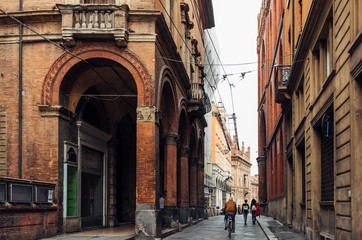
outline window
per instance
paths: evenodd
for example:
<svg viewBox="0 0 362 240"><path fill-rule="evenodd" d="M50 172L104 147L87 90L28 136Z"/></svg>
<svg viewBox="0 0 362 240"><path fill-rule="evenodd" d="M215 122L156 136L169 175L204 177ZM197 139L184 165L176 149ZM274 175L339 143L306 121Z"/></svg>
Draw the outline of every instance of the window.
<svg viewBox="0 0 362 240"><path fill-rule="evenodd" d="M18 184L10 184L10 202L25 203L31 203L33 200L33 187L32 185Z"/></svg>
<svg viewBox="0 0 362 240"><path fill-rule="evenodd" d="M306 181L305 160L305 144L303 139L302 142L297 148L299 155L301 159L301 174L302 196L302 203L305 203L306 201Z"/></svg>
<svg viewBox="0 0 362 240"><path fill-rule="evenodd" d="M34 202L41 203L52 203L54 199L54 190L53 188L43 187L36 187L36 201Z"/></svg>
<svg viewBox="0 0 362 240"><path fill-rule="evenodd" d="M321 122L321 130L322 134L321 139L321 201L334 201L334 152L333 129L333 122L332 115L327 113L323 115Z"/></svg>
<svg viewBox="0 0 362 240"><path fill-rule="evenodd" d="M332 48L333 44L332 39L333 39L332 30L333 29L332 24L332 12L330 12L326 22L325 22L320 34L318 38L317 44L314 46L313 50L315 65L314 64L315 70L315 76L316 82L315 86L318 94L321 87L331 74L333 70Z"/></svg>
<svg viewBox="0 0 362 240"><path fill-rule="evenodd" d="M7 201L7 197L6 192L7 194L6 187L6 183L1 182L0 185L0 202L4 202Z"/></svg>

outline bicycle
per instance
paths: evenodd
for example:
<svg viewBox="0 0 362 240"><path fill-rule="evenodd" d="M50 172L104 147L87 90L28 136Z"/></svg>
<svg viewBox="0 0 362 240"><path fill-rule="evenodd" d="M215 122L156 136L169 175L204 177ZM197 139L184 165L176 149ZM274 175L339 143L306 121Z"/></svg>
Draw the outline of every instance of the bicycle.
<svg viewBox="0 0 362 240"><path fill-rule="evenodd" d="M231 240L232 226L232 218L230 214L228 217L228 236Z"/></svg>

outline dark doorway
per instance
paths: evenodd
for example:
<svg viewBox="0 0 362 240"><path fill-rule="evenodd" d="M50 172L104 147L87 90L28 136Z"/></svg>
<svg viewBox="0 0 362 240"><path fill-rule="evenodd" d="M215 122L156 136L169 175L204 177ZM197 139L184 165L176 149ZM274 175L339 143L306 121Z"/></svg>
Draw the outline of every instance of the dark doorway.
<svg viewBox="0 0 362 240"><path fill-rule="evenodd" d="M136 113L132 112L123 117L118 126L116 137L117 136L116 164L116 185L117 207L117 214L116 216L118 223L131 222L135 222L136 198L136 134L135 117Z"/></svg>

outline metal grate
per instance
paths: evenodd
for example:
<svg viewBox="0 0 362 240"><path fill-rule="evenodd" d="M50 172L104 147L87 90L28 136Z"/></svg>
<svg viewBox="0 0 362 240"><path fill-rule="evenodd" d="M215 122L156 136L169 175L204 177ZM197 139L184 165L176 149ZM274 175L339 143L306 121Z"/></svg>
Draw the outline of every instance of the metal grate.
<svg viewBox="0 0 362 240"><path fill-rule="evenodd" d="M333 140L333 136L326 137L322 136L321 143L321 190L322 188L321 195L322 201L333 201L334 199L334 161Z"/></svg>

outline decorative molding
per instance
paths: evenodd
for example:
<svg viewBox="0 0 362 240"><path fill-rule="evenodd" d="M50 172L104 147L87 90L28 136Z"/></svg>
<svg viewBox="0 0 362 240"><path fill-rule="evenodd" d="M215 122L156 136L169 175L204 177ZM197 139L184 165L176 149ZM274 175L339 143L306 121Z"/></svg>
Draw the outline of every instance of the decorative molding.
<svg viewBox="0 0 362 240"><path fill-rule="evenodd" d="M74 113L67 109L62 106L58 105L40 105L38 107L42 118L43 117L59 117L69 121L75 118L76 115Z"/></svg>
<svg viewBox="0 0 362 240"><path fill-rule="evenodd" d="M319 110L312 119L311 121L311 125L314 127L315 127L323 115L328 109L332 104L333 102L334 97L333 96L335 95L331 94L331 96L330 96Z"/></svg>
<svg viewBox="0 0 362 240"><path fill-rule="evenodd" d="M177 145L177 142L179 138L179 135L176 133L168 133L166 136L166 145Z"/></svg>
<svg viewBox="0 0 362 240"><path fill-rule="evenodd" d="M266 156L260 156L256 158L257 164L258 162L258 167L265 167L266 165Z"/></svg>
<svg viewBox="0 0 362 240"><path fill-rule="evenodd" d="M137 122L151 122L158 123L159 121L159 116L157 107L153 106L138 106L136 112L137 110Z"/></svg>

